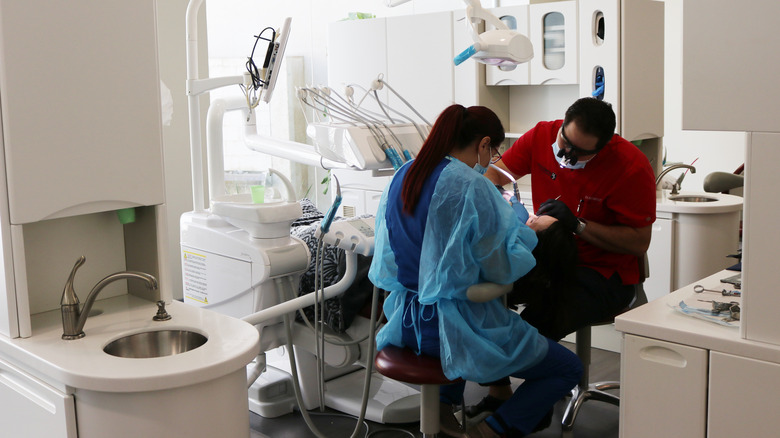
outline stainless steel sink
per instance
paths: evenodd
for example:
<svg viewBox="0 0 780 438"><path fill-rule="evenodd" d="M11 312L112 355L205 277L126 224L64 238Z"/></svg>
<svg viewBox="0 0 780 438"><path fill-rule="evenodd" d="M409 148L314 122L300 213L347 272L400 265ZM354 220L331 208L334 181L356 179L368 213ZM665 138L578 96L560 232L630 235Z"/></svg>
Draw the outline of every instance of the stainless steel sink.
<svg viewBox="0 0 780 438"><path fill-rule="evenodd" d="M160 330L143 332L130 335L114 340L104 347L104 351L111 355L126 358L150 358L161 357L183 353L198 348L207 342L206 336L188 330Z"/></svg>
<svg viewBox="0 0 780 438"><path fill-rule="evenodd" d="M681 195L679 196L672 196L667 199L682 202L713 202L719 200L716 198L704 196L690 195Z"/></svg>

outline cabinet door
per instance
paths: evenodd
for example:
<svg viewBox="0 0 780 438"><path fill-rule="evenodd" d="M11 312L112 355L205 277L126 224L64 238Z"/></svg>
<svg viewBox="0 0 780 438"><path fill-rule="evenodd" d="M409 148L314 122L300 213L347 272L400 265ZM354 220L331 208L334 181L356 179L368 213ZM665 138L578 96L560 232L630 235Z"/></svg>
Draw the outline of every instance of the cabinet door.
<svg viewBox="0 0 780 438"><path fill-rule="evenodd" d="M386 24L386 19L382 18L340 21L330 24L328 31L328 85L342 94L345 85L355 84L367 90L379 74L387 75ZM386 99L387 90L378 90L379 99ZM363 97L363 90L355 89L356 95L358 99ZM364 105L369 105L371 99L365 99Z"/></svg>
<svg viewBox="0 0 780 438"><path fill-rule="evenodd" d="M28 437L77 438L75 406L73 396L62 393L52 388L20 370L7 362L0 359L0 420L2 435L8 437Z"/></svg>
<svg viewBox="0 0 780 438"><path fill-rule="evenodd" d="M530 63L517 65L512 71L504 71L495 66L486 66L486 81L487 85L526 85L530 83ZM490 12L506 23L512 29L525 36L529 36L529 31L528 27L529 21L528 15L529 11L528 5L518 6L496 8L490 9ZM539 49L534 46L535 56L539 55ZM487 31L495 28L488 25Z"/></svg>
<svg viewBox="0 0 780 438"><path fill-rule="evenodd" d="M621 354L620 437L641 438L672 437L705 438L708 359L707 350L626 334L624 340L623 353Z"/></svg>
<svg viewBox="0 0 780 438"><path fill-rule="evenodd" d="M573 1L560 1L558 2L534 4L530 5L529 24L530 38L534 47L535 55L531 63L531 84L578 84L578 34L577 3Z"/></svg>
<svg viewBox="0 0 780 438"><path fill-rule="evenodd" d="M66 2L2 0L0 4L0 89L2 93L2 117L11 223L20 224L42 220L143 205L161 204L164 200L162 161L160 88L157 58L155 1L105 1L75 0Z"/></svg>
<svg viewBox="0 0 780 438"><path fill-rule="evenodd" d="M620 0L580 0L578 5L580 51L579 56L579 72L580 96L594 96L602 99L612 104L618 118L618 125L617 132L620 132L619 125L619 101L621 85L620 72L620 43L621 39L620 26ZM603 82L603 93L594 94L597 89L596 81Z"/></svg>
<svg viewBox="0 0 780 438"><path fill-rule="evenodd" d="M711 352L710 369L708 428L708 438L757 437L777 436L780 425L780 420L777 416L777 395L780 391L780 364L773 363L716 352Z"/></svg>
<svg viewBox="0 0 780 438"><path fill-rule="evenodd" d="M387 20L387 82L424 117L431 124L445 108L453 103L453 72L454 68L452 46L452 14L448 12L394 17ZM388 98L389 103L403 112L409 114L404 104L392 94Z"/></svg>
<svg viewBox="0 0 780 438"><path fill-rule="evenodd" d="M647 252L649 267L649 277L645 280L644 289L647 295L648 302L668 294L672 291L673 268L675 264L674 239L675 231L675 222L670 215L668 218L658 217L652 227L652 236L650 245Z"/></svg>

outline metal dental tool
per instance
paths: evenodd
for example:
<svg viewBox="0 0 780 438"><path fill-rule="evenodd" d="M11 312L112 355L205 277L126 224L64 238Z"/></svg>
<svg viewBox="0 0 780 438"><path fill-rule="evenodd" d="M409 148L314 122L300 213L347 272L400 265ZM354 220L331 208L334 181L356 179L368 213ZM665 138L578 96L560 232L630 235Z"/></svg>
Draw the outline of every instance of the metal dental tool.
<svg viewBox="0 0 780 438"><path fill-rule="evenodd" d="M737 296L737 297L741 296L741 291L729 291L725 289L719 290L707 289L700 285L695 285L693 289L695 293L709 292L721 294L723 296Z"/></svg>
<svg viewBox="0 0 780 438"><path fill-rule="evenodd" d="M516 180L515 179L509 172L499 167L492 163L489 166L495 169L512 181L513 187L514 196L515 196L518 202L520 202L520 196Z"/></svg>

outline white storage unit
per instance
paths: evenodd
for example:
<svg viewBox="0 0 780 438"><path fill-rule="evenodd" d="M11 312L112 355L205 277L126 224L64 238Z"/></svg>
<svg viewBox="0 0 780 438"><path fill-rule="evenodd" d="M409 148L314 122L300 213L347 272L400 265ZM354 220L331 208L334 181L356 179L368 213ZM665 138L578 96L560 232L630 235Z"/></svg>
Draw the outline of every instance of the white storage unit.
<svg viewBox="0 0 780 438"><path fill-rule="evenodd" d="M657 217L652 226L652 237L647 253L649 268L649 276L645 281L643 286L648 302L669 294L674 289L672 288L675 262L674 259L674 251L675 221L672 213L657 212Z"/></svg>
<svg viewBox="0 0 780 438"><path fill-rule="evenodd" d="M639 438L672 437L704 437L707 412L707 394L708 384L707 373L708 359L707 350L626 334L621 357L621 378L620 435L624 437Z"/></svg>
<svg viewBox="0 0 780 438"><path fill-rule="evenodd" d="M161 115L159 81L148 80L158 77L155 10L154 2L116 2L96 4L86 0L69 2L46 2L47 13L41 15L41 2L3 1L0 5L0 38L3 61L0 65L0 88L2 92L2 125L11 224L20 224L61 217L147 205L161 204L164 200L161 141ZM95 16L100 16L100 26L105 34L95 33ZM107 15L99 10L112 8L115 12ZM51 39L45 35L56 35L56 43Z"/></svg>
<svg viewBox="0 0 780 438"><path fill-rule="evenodd" d="M76 416L75 405L73 396L64 393L44 383L0 358L0 420L3 436L12 437L24 437L77 438Z"/></svg>
<svg viewBox="0 0 780 438"><path fill-rule="evenodd" d="M712 351L710 361L708 406L709 404L708 426L708 438L730 438L740 436L770 437L777 434L776 423L770 420L777 416L777 407L774 401L780 391L780 364ZM756 430L749 435L745 432L745 424L751 425Z"/></svg>
<svg viewBox="0 0 780 438"><path fill-rule="evenodd" d="M725 0L685 0L683 8L683 94L682 129L747 131L745 166L743 257L742 277L745 299L742 334L746 339L780 345L780 336L775 309L780 305L780 295L775 292L777 281L777 263L780 235L775 231L780 202L775 192L780 177L776 165L780 152L780 125L776 119L780 108L780 89L777 85L777 72L780 67L780 59L769 52L780 43L780 35L774 30L780 9L780 2L736 2Z"/></svg>
<svg viewBox="0 0 780 438"><path fill-rule="evenodd" d="M778 275L777 254L780 247L780 233L776 232L778 213L780 205L776 192L777 185L780 181L780 174L777 170L777 161L780 157L780 133L749 133L746 152L745 203L743 242L743 269L742 278L745 291L745 302L743 336L748 339L780 345L780 332L777 321L777 310L780 305L780 295L776 292Z"/></svg>
<svg viewBox="0 0 780 438"><path fill-rule="evenodd" d="M597 73L602 73L605 86L603 99L612 104L617 116L617 132L629 141L663 137L664 71L664 3L651 0L579 0L579 79L581 96L590 96L594 90Z"/></svg>
<svg viewBox="0 0 780 438"><path fill-rule="evenodd" d="M529 6L529 37L534 47L535 55L530 64L530 83L539 85L566 84L578 84L578 58L579 54L577 5L577 1L557 1L553 2L533 4Z"/></svg>
<svg viewBox="0 0 780 438"><path fill-rule="evenodd" d="M618 316L614 326L625 334L621 371L620 436L625 438L669 436L692 438L761 437L775 436L780 427L780 420L776 414L776 400L780 385L780 346L741 338L738 327L717 324L674 311L671 307L683 301L697 308L698 299L712 299L716 294L696 294L692 284L661 298ZM719 288L719 280L734 274L725 270L696 281L709 289ZM728 297L733 300L746 305L743 298Z"/></svg>
<svg viewBox="0 0 780 438"><path fill-rule="evenodd" d="M495 66L486 66L486 84L493 86L500 85L504 86L509 85L526 85L530 84L530 63L517 65L512 71L504 71ZM529 36L529 5L521 5L519 6L510 6L490 9L490 12L506 23L513 23L516 31L523 35ZM539 49L534 46L534 52L535 56L539 56ZM492 26L488 26L488 30L492 29Z"/></svg>
<svg viewBox="0 0 780 438"><path fill-rule="evenodd" d="M30 314L58 307L62 285L73 262L82 254L89 257L89 266L78 281L97 281L108 273L123 269L142 270L158 275L166 294L171 294L157 261L157 239L165 240L165 225L156 219L164 210L164 187L159 70L157 60L156 5L154 1L121 2L111 1L97 3L86 0L55 2L1 0L0 11L0 82L2 131L0 229L3 286L0 290L0 333L10 337L31 336ZM122 229L112 210L143 206L134 225ZM101 228L91 229L80 225L97 222ZM45 309L38 308L38 303L47 303ZM44 36L56 35L55 41ZM138 235L125 235L140 230Z"/></svg>

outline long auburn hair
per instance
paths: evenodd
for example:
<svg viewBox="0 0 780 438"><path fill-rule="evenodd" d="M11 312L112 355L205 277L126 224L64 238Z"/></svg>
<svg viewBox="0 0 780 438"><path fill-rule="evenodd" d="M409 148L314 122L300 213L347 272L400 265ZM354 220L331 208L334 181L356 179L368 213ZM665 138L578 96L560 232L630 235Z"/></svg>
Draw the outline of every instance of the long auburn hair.
<svg viewBox="0 0 780 438"><path fill-rule="evenodd" d="M430 133L425 141L407 173L402 188L402 197L405 214L413 214L418 203L422 186L435 168L452 150L463 150L474 142L485 137L490 137L490 147L498 147L505 139L504 129L497 115L487 107L481 106L472 106L467 108L457 103L446 108L439 116L433 125Z"/></svg>

